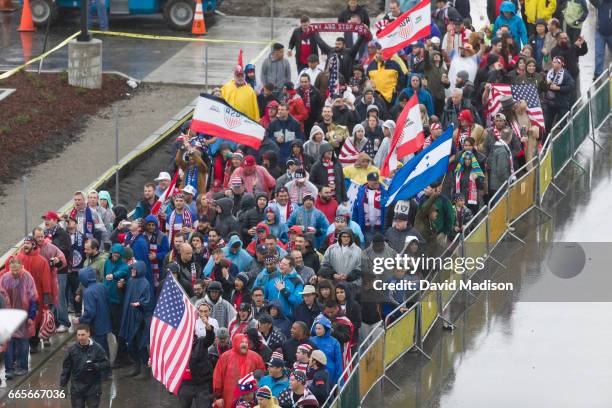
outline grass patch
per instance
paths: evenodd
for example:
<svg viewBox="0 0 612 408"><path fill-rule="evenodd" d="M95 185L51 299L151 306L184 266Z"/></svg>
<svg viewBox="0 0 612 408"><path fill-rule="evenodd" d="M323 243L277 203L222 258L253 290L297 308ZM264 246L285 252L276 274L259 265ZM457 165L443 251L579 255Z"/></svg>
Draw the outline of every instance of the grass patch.
<svg viewBox="0 0 612 408"><path fill-rule="evenodd" d="M11 128L7 125L0 125L0 134L9 135L11 132Z"/></svg>
<svg viewBox="0 0 612 408"><path fill-rule="evenodd" d="M25 114L20 114L14 117L14 122L18 124L19 125L24 125L29 123L31 119L29 115Z"/></svg>
<svg viewBox="0 0 612 408"><path fill-rule="evenodd" d="M79 87L75 88L75 93L78 95L82 96L87 94L89 90L86 88Z"/></svg>

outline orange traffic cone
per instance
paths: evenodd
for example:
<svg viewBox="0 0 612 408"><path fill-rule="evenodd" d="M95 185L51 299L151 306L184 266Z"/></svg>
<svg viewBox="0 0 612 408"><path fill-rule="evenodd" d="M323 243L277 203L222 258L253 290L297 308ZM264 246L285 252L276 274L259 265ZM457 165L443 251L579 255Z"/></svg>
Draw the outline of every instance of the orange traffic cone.
<svg viewBox="0 0 612 408"><path fill-rule="evenodd" d="M196 5L195 13L192 26L192 34L199 35L206 35L206 29L205 22L203 14L203 9L201 0L197 0Z"/></svg>
<svg viewBox="0 0 612 408"><path fill-rule="evenodd" d="M23 57L24 63L26 63L31 59L32 55L32 45L33 35L35 35L31 32L23 32L19 33L22 45Z"/></svg>
<svg viewBox="0 0 612 408"><path fill-rule="evenodd" d="M12 0L0 0L0 12L11 12L16 10L17 9L13 7Z"/></svg>
<svg viewBox="0 0 612 408"><path fill-rule="evenodd" d="M30 4L29 0L24 0L23 5L20 25L17 30L21 32L32 32L36 31L36 27L34 25L31 12Z"/></svg>

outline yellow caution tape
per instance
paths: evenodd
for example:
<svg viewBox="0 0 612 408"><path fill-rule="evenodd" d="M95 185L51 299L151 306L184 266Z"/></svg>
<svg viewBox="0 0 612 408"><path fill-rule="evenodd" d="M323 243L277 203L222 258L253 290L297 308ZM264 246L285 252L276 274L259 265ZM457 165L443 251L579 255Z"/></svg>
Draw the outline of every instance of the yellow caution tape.
<svg viewBox="0 0 612 408"><path fill-rule="evenodd" d="M164 36L133 33L121 32L90 30L89 32L96 34L123 37L168 41L191 42L214 43L225 43L248 44L252 44L265 45L269 43L269 41L257 41L239 40L217 39L196 38L190 37Z"/></svg>
<svg viewBox="0 0 612 408"><path fill-rule="evenodd" d="M77 36L80 34L80 30L67 38L56 46L48 51L30 60L24 64L8 71L0 75L0 80L5 79L24 69L28 66L32 64L41 60L50 54L60 49L66 45Z"/></svg>

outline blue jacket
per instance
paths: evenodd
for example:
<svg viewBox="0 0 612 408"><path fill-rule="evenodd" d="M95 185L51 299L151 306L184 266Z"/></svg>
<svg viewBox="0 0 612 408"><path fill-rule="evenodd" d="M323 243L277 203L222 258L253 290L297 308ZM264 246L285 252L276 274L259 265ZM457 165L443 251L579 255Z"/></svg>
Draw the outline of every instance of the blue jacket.
<svg viewBox="0 0 612 408"><path fill-rule="evenodd" d="M299 124L290 114L286 120L275 119L271 122L266 131L266 137L271 139L279 148L279 163L284 163L289 157L291 153L291 144L295 139L304 141L304 135ZM284 136L284 143L280 144L277 143L276 138L279 134Z"/></svg>
<svg viewBox="0 0 612 408"><path fill-rule="evenodd" d="M321 314L315 320L312 326L310 340L322 351L323 351L327 359L327 364L325 367L329 374L329 380L330 388L337 383L342 374L343 368L342 350L339 342L331 334L331 330L332 326L330 320ZM316 327L317 323L323 325L325 329L325 334L322 336L316 336Z"/></svg>
<svg viewBox="0 0 612 408"><path fill-rule="evenodd" d="M304 286L302 281L295 269L291 272L283 277L278 270L271 274L264 268L258 275L255 281L254 287L264 287L264 296L266 300L270 301L279 300L283 314L291 319L293 313L293 309L303 301L301 293ZM275 283L277 279L281 279L285 282L285 287L281 293L276 287Z"/></svg>
<svg viewBox="0 0 612 408"><path fill-rule="evenodd" d="M157 263L159 267L159 280L161 281L163 277L163 261L170 249L168 237L160 231L158 218L154 215L150 215L145 218L145 225L150 222L153 222L156 226L155 234L157 247L156 252ZM151 263L148 257L150 250L150 244L146 235L143 235L148 248L146 249L147 255L144 259L139 259L146 263L147 273L146 277L150 284L153 291L155 290L153 276L153 271Z"/></svg>
<svg viewBox="0 0 612 408"><path fill-rule="evenodd" d="M417 98L418 96L418 102L426 107L428 115L430 116L435 114L434 106L433 104L433 100L429 91L421 87L418 91ZM412 89L410 82L413 76L419 77L420 85L422 87L422 80L420 76L412 74L414 75L410 75L407 85L401 92L408 96L410 99L414 93L413 87Z"/></svg>
<svg viewBox="0 0 612 408"><path fill-rule="evenodd" d="M124 253L124 247L120 244L113 244L110 251L111 255L106 259L104 267L104 278L103 283L108 291L110 302L112 304L121 304L122 300L122 295L119 291L117 285L118 281L122 279L128 280L129 270L129 266L123 261ZM121 256L116 263L112 261L111 257L113 253L117 253ZM109 281L105 277L110 274L113 274L113 279Z"/></svg>
<svg viewBox="0 0 612 408"><path fill-rule="evenodd" d="M100 336L105 335L112 331L112 325L108 292L102 284L96 281L96 272L90 267L79 270L78 275L80 283L84 286L83 297L83 313L79 319L80 323L91 325L93 335Z"/></svg>
<svg viewBox="0 0 612 408"><path fill-rule="evenodd" d="M258 384L259 388L266 386L270 388L273 396L278 397L282 391L289 387L289 382L288 377L284 376L279 379L275 379L268 374L260 379Z"/></svg>
<svg viewBox="0 0 612 408"><path fill-rule="evenodd" d="M356 222L364 232L366 227L365 218L365 211L363 203L366 195L367 183L359 188L356 198L353 205L352 216L352 220ZM384 223L386 211L386 207L381 206L381 233L384 229ZM381 184L381 197L383 196L384 190Z"/></svg>
<svg viewBox="0 0 612 408"><path fill-rule="evenodd" d="M238 272L246 271L252 262L254 258L243 248L243 244L241 240L238 235L232 235L229 240L227 244L223 247L224 257L232 262L232 264L236 266ZM207 262L204 268L204 277L210 277L213 270L214 264L214 260L212 255ZM236 254L231 253L230 249L234 243L239 242L241 246L239 250Z"/></svg>
<svg viewBox="0 0 612 408"><path fill-rule="evenodd" d="M312 227L316 229L315 238L315 247L319 248L326 236L325 234L329 225L328 221L324 214L319 210L313 207L311 210L306 210L303 206L299 206L296 210L292 212L287 222L288 227L295 225L299 225L305 228Z"/></svg>
<svg viewBox="0 0 612 408"><path fill-rule="evenodd" d="M503 25L507 25L513 37L518 49L522 49L523 46L528 44L528 40L527 31L524 22L520 17L516 15L516 6L510 1L504 1L500 7L500 13L494 24L493 34L497 33L498 29ZM512 13L512 17L508 20L503 14L503 12L508 12Z"/></svg>

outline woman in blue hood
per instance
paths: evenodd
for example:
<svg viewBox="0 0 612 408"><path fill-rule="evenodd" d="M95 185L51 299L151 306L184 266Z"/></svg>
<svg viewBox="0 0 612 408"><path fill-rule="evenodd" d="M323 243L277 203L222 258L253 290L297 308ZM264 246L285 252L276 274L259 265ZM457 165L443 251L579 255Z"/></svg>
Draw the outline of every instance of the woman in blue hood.
<svg viewBox="0 0 612 408"><path fill-rule="evenodd" d="M244 69L245 79L248 84L257 92L258 90L257 86L256 73L256 67L252 64L246 64L246 65Z"/></svg>
<svg viewBox="0 0 612 408"><path fill-rule="evenodd" d="M330 320L321 314L315 320L312 326L310 339L317 347L319 349L324 352L327 358L327 363L326 368L329 373L329 384L336 384L342 374L343 368L342 352L341 349L340 344L331 334L331 330L332 326Z"/></svg>
<svg viewBox="0 0 612 408"><path fill-rule="evenodd" d="M146 366L148 359L149 329L153 310L152 293L149 281L145 278L146 266L141 260L132 265L131 274L124 297L122 320L120 335L127 344L128 352L130 356L136 363L134 370L128 376L137 376L142 370L145 377L149 371Z"/></svg>
<svg viewBox="0 0 612 408"><path fill-rule="evenodd" d="M428 115L430 116L435 114L435 111L432 97L429 91L422 86L422 77L418 74L411 74L409 81L408 86L402 90L402 93L411 98L416 91L417 94L418 102L426 107Z"/></svg>
<svg viewBox="0 0 612 408"><path fill-rule="evenodd" d="M275 236L285 244L288 242L288 230L287 225L280 222L280 213L277 204L269 204L265 210L265 216L264 221L269 228L271 234Z"/></svg>
<svg viewBox="0 0 612 408"><path fill-rule="evenodd" d="M129 276L129 266L124 262L125 248L120 244L112 244L110 252L110 256L106 260L104 266L104 279L103 283L107 290L110 302L111 312L113 323L113 333L117 334L121 326L122 306L122 294L117 287L120 280L127 280Z"/></svg>
<svg viewBox="0 0 612 408"><path fill-rule="evenodd" d="M111 315L108 294L104 286L96 280L96 271L90 267L82 268L78 273L79 282L84 286L83 295L83 312L80 318L78 319L78 323L90 325L92 328L92 336L94 340L102 346L107 354L109 354L109 349L106 335L112 330Z"/></svg>
<svg viewBox="0 0 612 408"><path fill-rule="evenodd" d="M272 317L273 323L273 327L277 328L281 332L287 337L285 338L290 338L291 320L284 315L282 308L279 300L275 299L270 302L268 308L268 312Z"/></svg>
<svg viewBox="0 0 612 408"><path fill-rule="evenodd" d="M524 45L528 44L527 30L523 19L516 15L516 5L510 1L504 1L500 7L500 13L495 21L493 31L493 35L496 36L499 29L503 26L508 26L509 30L513 37L518 49L522 49Z"/></svg>

